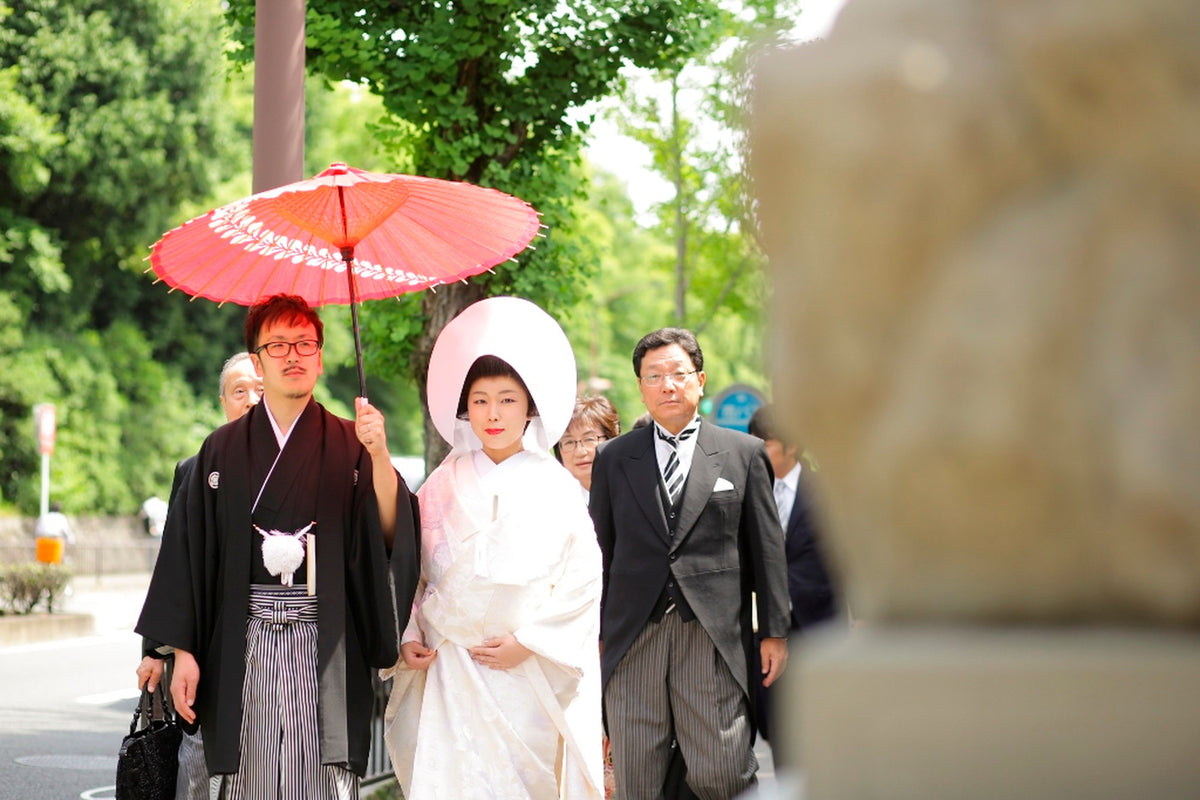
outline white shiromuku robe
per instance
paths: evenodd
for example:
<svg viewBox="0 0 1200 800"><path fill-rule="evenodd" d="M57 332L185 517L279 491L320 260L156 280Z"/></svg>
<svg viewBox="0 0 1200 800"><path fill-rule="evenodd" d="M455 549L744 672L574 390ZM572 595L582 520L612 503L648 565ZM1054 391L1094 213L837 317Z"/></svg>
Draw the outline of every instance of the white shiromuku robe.
<svg viewBox="0 0 1200 800"><path fill-rule="evenodd" d="M524 450L496 465L481 452L452 453L424 483L418 494L421 511L421 576L404 642L418 639L438 652L427 671L409 669L400 658L395 668L380 673L395 680L385 717L387 745L406 800L457 798L603 798L602 749L598 643L602 566L592 523L574 478L548 453ZM467 649L509 632L535 654L510 671L494 670L473 662Z"/></svg>

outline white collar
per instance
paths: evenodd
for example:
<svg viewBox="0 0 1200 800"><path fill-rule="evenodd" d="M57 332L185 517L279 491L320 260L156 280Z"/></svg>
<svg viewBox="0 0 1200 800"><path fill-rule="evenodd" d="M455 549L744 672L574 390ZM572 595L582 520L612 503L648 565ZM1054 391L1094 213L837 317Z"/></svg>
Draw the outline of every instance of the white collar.
<svg viewBox="0 0 1200 800"><path fill-rule="evenodd" d="M283 432L266 402L266 398L262 398L261 404L267 414L268 419L275 435L279 449L283 449L291 433L296 428L296 424L303 413L303 409L296 418L287 432Z"/></svg>
<svg viewBox="0 0 1200 800"><path fill-rule="evenodd" d="M493 474L502 475L520 465L530 453L527 449L519 451L498 464L491 459L482 449L472 450L472 460L478 475L482 480Z"/></svg>
<svg viewBox="0 0 1200 800"><path fill-rule="evenodd" d="M700 415L697 415L683 427L679 433L681 434L690 427L694 427L695 430L689 435L688 439L676 443L681 446L690 439L694 443L695 439L698 435L703 419ZM680 434L673 434L666 429L654 419L653 425L657 430L656 440L660 440L664 437L670 437L673 439Z"/></svg>
<svg viewBox="0 0 1200 800"><path fill-rule="evenodd" d="M797 461L787 474L776 481L784 485L794 493L797 490L799 478L802 470L801 462Z"/></svg>

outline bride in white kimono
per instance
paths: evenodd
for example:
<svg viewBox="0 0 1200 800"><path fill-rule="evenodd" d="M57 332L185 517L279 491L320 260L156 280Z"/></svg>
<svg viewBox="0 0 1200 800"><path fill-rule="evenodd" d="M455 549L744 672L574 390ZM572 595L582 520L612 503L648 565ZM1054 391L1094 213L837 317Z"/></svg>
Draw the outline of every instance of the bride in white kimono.
<svg viewBox="0 0 1200 800"><path fill-rule="evenodd" d="M600 800L603 796L598 634L602 574L600 550L576 481L548 450L567 426L574 402L575 362L568 341L555 321L529 301L509 297L485 299L467 308L444 328L430 357L428 403L434 423L454 449L420 488L422 566L411 621L402 636L401 661L381 675L395 679L385 718L387 746L406 800L515 798Z"/></svg>

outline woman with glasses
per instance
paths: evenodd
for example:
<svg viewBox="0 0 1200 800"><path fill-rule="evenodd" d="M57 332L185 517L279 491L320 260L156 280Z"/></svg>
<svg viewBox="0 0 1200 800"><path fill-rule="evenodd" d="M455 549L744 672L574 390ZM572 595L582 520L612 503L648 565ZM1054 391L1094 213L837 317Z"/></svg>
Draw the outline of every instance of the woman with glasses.
<svg viewBox="0 0 1200 800"><path fill-rule="evenodd" d="M597 395L587 395L576 400L570 423L555 448L555 454L580 485L583 498L586 504L590 492L592 462L601 443L620 434L620 423L618 414L612 403L605 397ZM615 788L612 765L607 737L603 739L605 798L611 798Z"/></svg>
<svg viewBox="0 0 1200 800"><path fill-rule="evenodd" d="M571 419L576 371L573 353L559 325L536 305L515 297L488 298L467 308L444 328L431 353L427 387L430 418L453 450L421 486L421 574L410 621L401 638L401 660L382 676L395 678L385 718L385 738L405 800L442 800L446 798L528 798L600 800L602 791L598 634L602 566L591 520L572 477L549 452Z"/></svg>
<svg viewBox="0 0 1200 800"><path fill-rule="evenodd" d="M556 454L567 469L580 483L586 502L591 485L591 475L592 463L598 447L602 442L616 437L620 432L619 416L613 404L604 396L588 395L580 398L576 401L571 420L563 437L556 446Z"/></svg>

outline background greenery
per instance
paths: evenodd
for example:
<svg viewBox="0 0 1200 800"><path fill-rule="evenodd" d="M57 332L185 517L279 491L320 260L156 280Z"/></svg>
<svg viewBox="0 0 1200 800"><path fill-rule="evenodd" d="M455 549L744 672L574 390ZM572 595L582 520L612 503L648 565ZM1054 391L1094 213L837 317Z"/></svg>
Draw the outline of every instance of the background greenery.
<svg viewBox="0 0 1200 800"><path fill-rule="evenodd" d="M778 34L797 11L783 2L741 3L734 8L708 0L637 1L473 0L396 4L383 0L308 0L306 175L339 160L376 171L402 171L476 182L516 194L542 211L547 235L519 259L469 283L364 307L365 356L371 397L387 413L392 450L439 460L442 449L421 407L424 369L437 330L463 306L487 294L519 294L540 303L561 321L577 351L581 389L601 389L615 401L627 426L642 411L628 356L638 337L660 325L682 324L700 332L712 393L735 380L766 388L762 358L763 266L740 159L745 57L751 40ZM100 0L0 0L0 513L36 513L40 483L31 407L44 401L57 404L59 428L51 476L52 495L68 513L133 513L150 494L166 495L175 461L191 453L221 418L216 402L216 375L225 356L241 348L242 309L169 293L144 273L149 248L166 229L250 192L253 0L125 0L118 11ZM606 100L627 131L650 147L656 170L676 187L675 197L636 221L627 188L610 175L595 173L583 155L596 102ZM348 416L356 389L347 308L323 308L328 337L320 399ZM725 132L716 147L698 133L713 128ZM652 103L646 85L665 90Z"/></svg>

